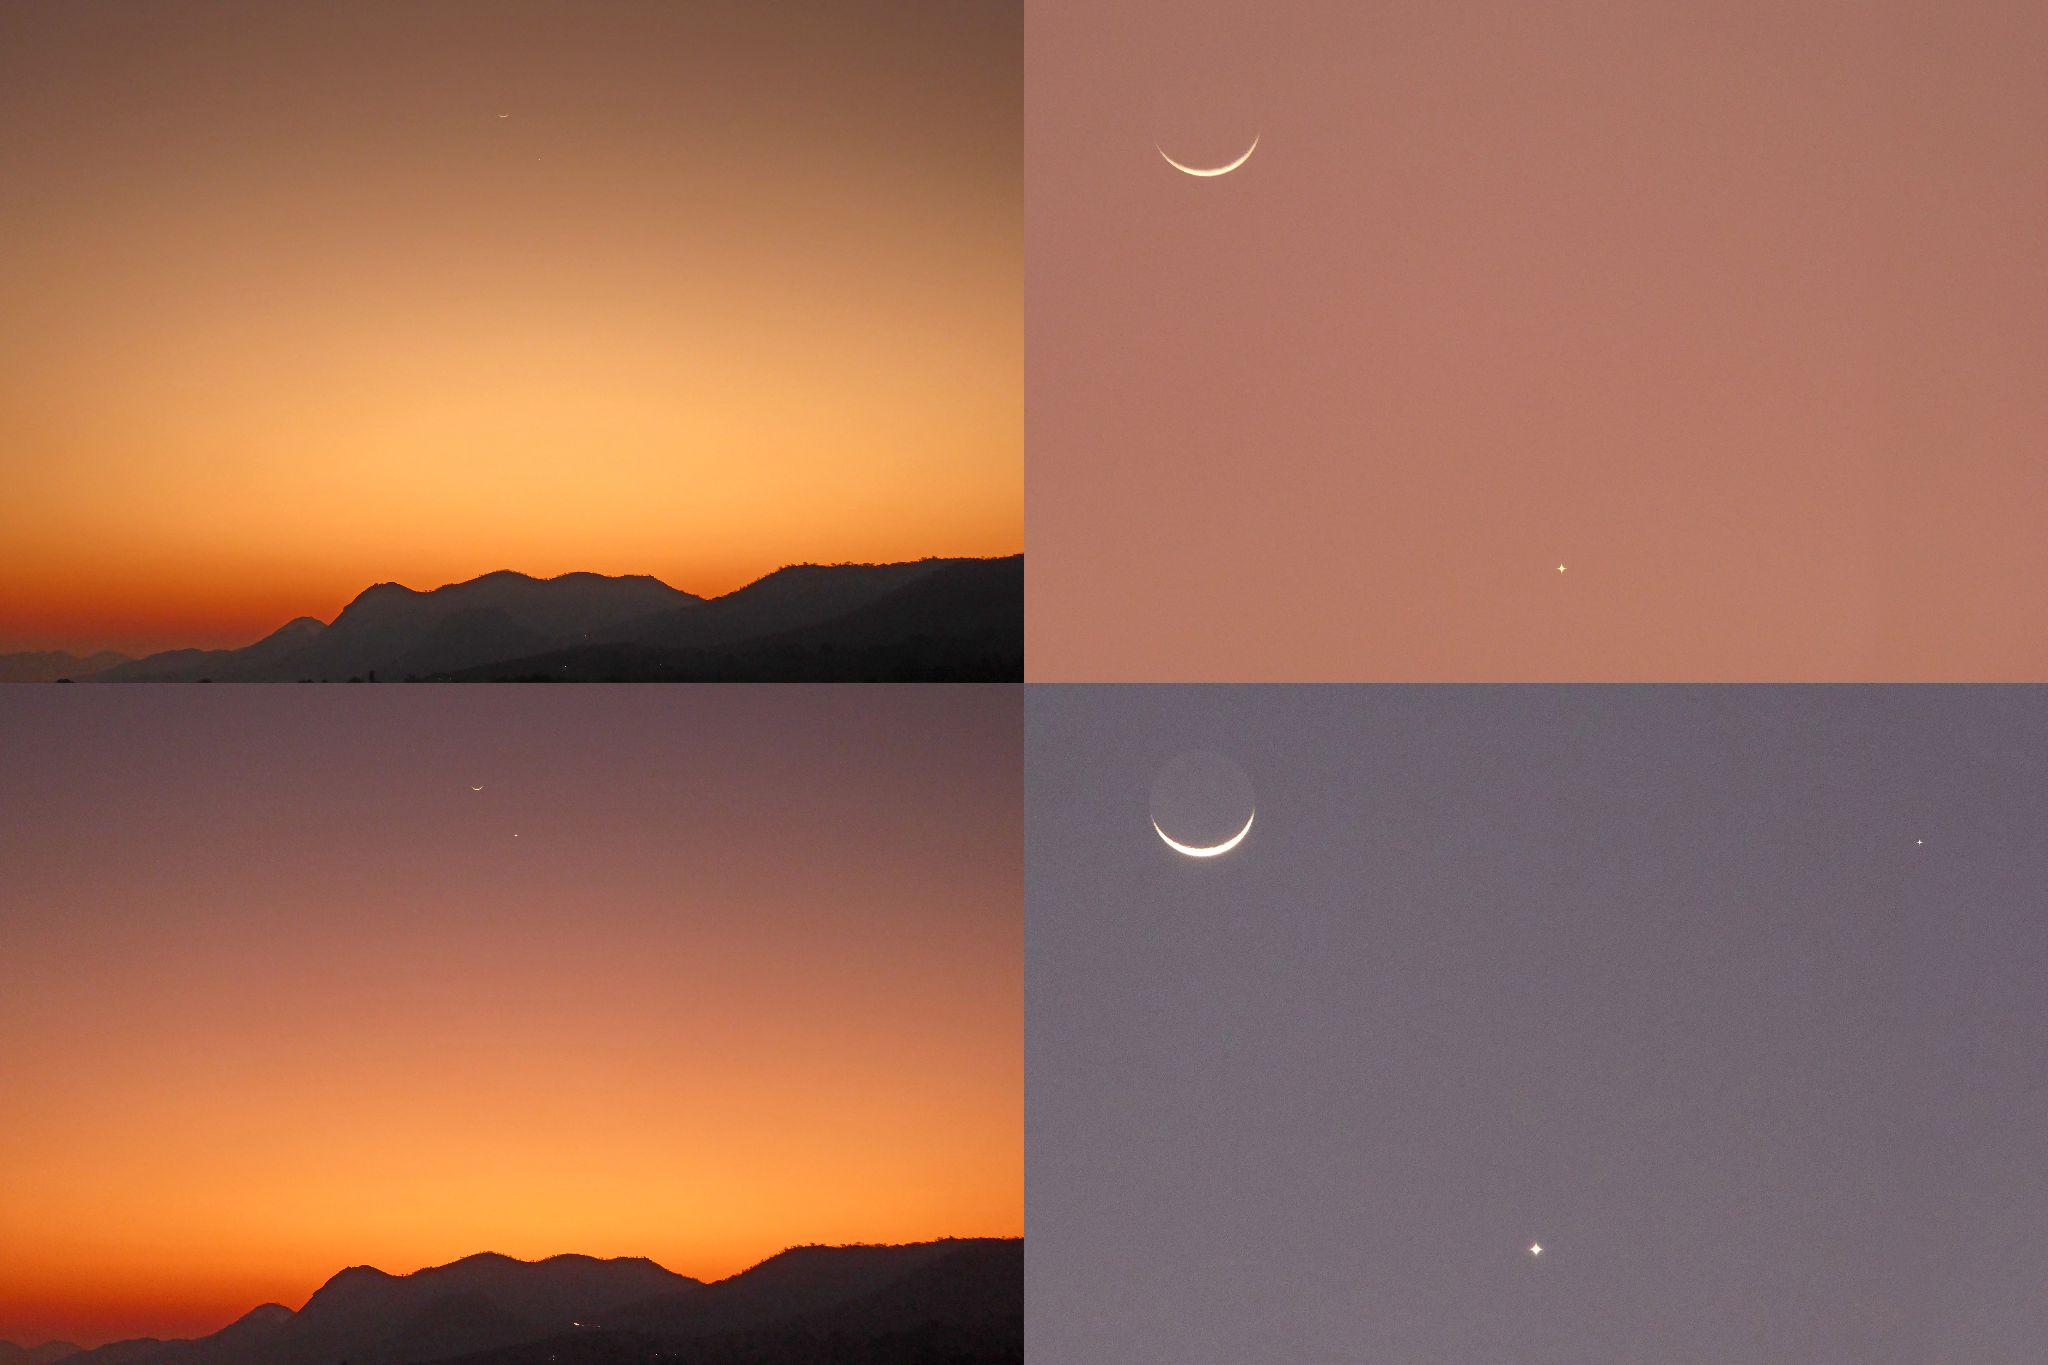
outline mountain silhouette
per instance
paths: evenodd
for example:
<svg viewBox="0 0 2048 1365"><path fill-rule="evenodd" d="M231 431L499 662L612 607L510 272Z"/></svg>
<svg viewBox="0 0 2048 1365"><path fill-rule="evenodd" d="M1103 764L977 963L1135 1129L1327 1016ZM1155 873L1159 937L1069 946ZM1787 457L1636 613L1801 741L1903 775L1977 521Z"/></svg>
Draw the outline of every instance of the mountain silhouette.
<svg viewBox="0 0 2048 1365"><path fill-rule="evenodd" d="M690 611L627 624L620 633L632 640L580 646L434 677L436 681L884 682L915 681L1014 681L1022 679L1023 558L995 560L933 561L923 565L847 567L918 570L895 575L861 574L821 582L802 574L747 604L746 624L777 620L782 628L744 633L730 616L704 628Z"/></svg>
<svg viewBox="0 0 2048 1365"><path fill-rule="evenodd" d="M303 617L244 650L178 651L150 656L94 676L93 681L237 681L342 680L376 673L394 679L461 667L582 639L653 611L699 600L646 576L611 578L593 574L572 574L545 580L503 571L423 593L391 582L371 586L350 602L330 625Z"/></svg>
<svg viewBox="0 0 2048 1365"><path fill-rule="evenodd" d="M669 1337L731 1334L776 1322L797 1322L860 1303L942 1265L955 1270L993 1258L1002 1263L1015 1243L1000 1241L957 1241L888 1246L810 1246L791 1248L717 1285L715 1293L688 1297L666 1296L626 1306L607 1320L607 1325ZM935 1308L938 1296L925 1296Z"/></svg>
<svg viewBox="0 0 2048 1365"><path fill-rule="evenodd" d="M74 679L106 671L128 661L128 656L112 651L103 651L85 657L61 651L32 651L0 655L0 682L51 682L63 679ZM0 1343L0 1365L20 1365L19 1361L4 1353L9 1350L23 1350L8 1343Z"/></svg>
<svg viewBox="0 0 2048 1365"><path fill-rule="evenodd" d="M666 1298L628 1307L592 1328L457 1358L460 1365L592 1365L658 1357L685 1365L1022 1365L1023 1246L1020 1240L986 1239L887 1247L798 1247L689 1299Z"/></svg>
<svg viewBox="0 0 2048 1365"><path fill-rule="evenodd" d="M130 661L89 677L93 681L190 681L219 674L226 680L242 680L237 674L255 675L288 659L327 629L324 623L308 616L293 620L256 643L238 650L206 650L190 649L167 651Z"/></svg>
<svg viewBox="0 0 2048 1365"><path fill-rule="evenodd" d="M618 642L677 649L716 647L810 625L842 616L918 579L968 561L930 560L886 565L786 566L721 598L647 616L626 624L616 637Z"/></svg>
<svg viewBox="0 0 2048 1365"><path fill-rule="evenodd" d="M135 1340L63 1356L70 1365L411 1365L458 1361L479 1365L522 1365L667 1356L679 1365L805 1365L824 1360L856 1365L1016 1365L1022 1352L1022 1242L1017 1240L950 1240L909 1246L797 1247L727 1280L706 1284L637 1258L606 1260L568 1254L533 1263L487 1253L399 1277L362 1265L338 1272L298 1310L267 1304L211 1336L185 1341ZM0 1356L0 1365L52 1365L56 1358L32 1360Z"/></svg>
<svg viewBox="0 0 2048 1365"><path fill-rule="evenodd" d="M117 655L0 655L0 681L193 682L370 681L631 681L1022 680L1022 557L991 560L933 560L887 565L791 565L718 599L699 598L646 576L609 577L581 572L543 580L507 571L423 592L388 582L364 590L330 623L303 616L243 649L171 650L128 661Z"/></svg>

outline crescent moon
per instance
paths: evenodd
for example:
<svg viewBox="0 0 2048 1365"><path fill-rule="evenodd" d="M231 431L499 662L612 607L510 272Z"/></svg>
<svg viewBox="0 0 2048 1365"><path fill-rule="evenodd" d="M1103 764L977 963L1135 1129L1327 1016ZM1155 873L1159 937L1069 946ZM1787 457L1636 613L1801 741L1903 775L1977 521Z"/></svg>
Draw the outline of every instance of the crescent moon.
<svg viewBox="0 0 2048 1365"><path fill-rule="evenodd" d="M1174 168L1189 175L1199 177L1214 177L1223 175L1235 170L1245 163L1256 149L1260 136L1255 134L1253 142L1239 157L1227 164L1216 168L1197 168L1180 163L1164 152L1163 148L1158 148L1162 157Z"/></svg>
<svg viewBox="0 0 2048 1365"><path fill-rule="evenodd" d="M1160 838L1173 850L1185 856L1197 858L1213 858L1229 852L1240 844L1248 834L1255 819L1256 812L1254 808L1241 830L1231 838L1219 844L1203 847L1186 845L1167 835L1155 819L1152 823Z"/></svg>

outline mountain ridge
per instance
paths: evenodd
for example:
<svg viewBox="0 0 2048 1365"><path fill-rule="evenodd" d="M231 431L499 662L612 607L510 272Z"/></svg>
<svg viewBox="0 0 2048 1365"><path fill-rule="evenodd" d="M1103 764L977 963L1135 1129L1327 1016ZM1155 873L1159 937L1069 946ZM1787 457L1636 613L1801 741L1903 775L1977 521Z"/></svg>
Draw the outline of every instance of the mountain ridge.
<svg viewBox="0 0 2048 1365"><path fill-rule="evenodd" d="M928 570L850 593L829 594L833 607L821 610L814 595L798 611L773 610L785 628L712 643L683 644L628 641L587 644L427 679L432 681L733 682L797 682L1020 681L1023 622L1022 557L1000 560L939 561Z"/></svg>
<svg viewBox="0 0 2048 1365"><path fill-rule="evenodd" d="M129 682L438 681L583 680L624 681L1022 680L1022 555L991 558L935 558L886 564L789 564L717 598L698 597L643 574L610 576L580 571L542 578L504 569L423 591L395 582L376 582L355 595L329 623L301 615L243 648L166 650L89 671L59 672L78 655L0 655L0 680Z"/></svg>
<svg viewBox="0 0 2048 1365"><path fill-rule="evenodd" d="M0 683L17 682L52 682L78 675L102 672L130 661L130 656L117 651L105 650L83 656L61 650L20 651L0 656ZM0 1358L0 1365L6 1365L5 1358Z"/></svg>
<svg viewBox="0 0 2048 1365"><path fill-rule="evenodd" d="M960 1365L1011 1365L1022 1358L1022 1238L963 1238L911 1244L791 1247L725 1279L707 1282L678 1274L645 1257L598 1258L569 1252L531 1262L487 1251L400 1275L369 1265L348 1266L329 1277L296 1311L282 1304L262 1304L209 1336L187 1339L136 1338L37 1362L7 1358L4 1365L267 1365L418 1365L457 1360L516 1365L554 1355L615 1352L622 1342L700 1343L715 1359L793 1365L812 1359L819 1332L877 1343L901 1334L935 1333Z"/></svg>

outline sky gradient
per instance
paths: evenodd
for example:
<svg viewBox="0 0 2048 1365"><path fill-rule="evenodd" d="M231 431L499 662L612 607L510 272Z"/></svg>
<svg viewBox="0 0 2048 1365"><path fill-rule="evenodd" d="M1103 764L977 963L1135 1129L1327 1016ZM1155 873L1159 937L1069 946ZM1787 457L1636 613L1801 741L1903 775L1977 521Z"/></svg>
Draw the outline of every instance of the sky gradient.
<svg viewBox="0 0 2048 1365"><path fill-rule="evenodd" d="M1602 0L1274 0L1033 0L1026 37L1030 673L1032 681L2048 681L2048 542L2037 522L2048 497L2048 175L2048 8L2027 0L1774 0L1634 5ZM1232 175L1196 180L1165 164L1223 165L1258 134L1258 151Z"/></svg>
<svg viewBox="0 0 2048 1365"><path fill-rule="evenodd" d="M2048 1123L2048 918L2048 696L2036 689L1186 688L1028 688L1026 760L1028 1321L1033 1363L1663 1365L1796 1361L1809 1365L2026 1365L2048 1338L2048 1187L2040 1178ZM1213 749L1243 766L1257 798L1257 823L1241 847L1209 862L1170 853L1146 819L1155 773L1185 749Z"/></svg>
<svg viewBox="0 0 2048 1365"><path fill-rule="evenodd" d="M719 1278L792 1244L1022 1234L1021 693L1005 687L324 689L255 687L10 689L0 713L0 862L8 871L0 924L0 1186L0 1341L205 1333L269 1299L296 1307L334 1271L365 1262L398 1274L472 1253L644 1255L689 1276Z"/></svg>
<svg viewBox="0 0 2048 1365"><path fill-rule="evenodd" d="M704 596L728 591L785 563L1016 553L1022 547L1021 16L1015 3L887 0L872 4L366 0L341 6L197 0L70 6L0 0L0 483L0 649L241 645L300 613L328 617L374 581L428 588L493 571L648 573Z"/></svg>

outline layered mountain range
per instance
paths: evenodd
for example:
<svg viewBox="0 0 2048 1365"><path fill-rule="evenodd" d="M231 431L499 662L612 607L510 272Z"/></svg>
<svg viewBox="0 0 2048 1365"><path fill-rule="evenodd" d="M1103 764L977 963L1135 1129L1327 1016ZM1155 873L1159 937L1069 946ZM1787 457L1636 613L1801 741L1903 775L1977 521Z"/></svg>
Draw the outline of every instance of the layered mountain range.
<svg viewBox="0 0 2048 1365"><path fill-rule="evenodd" d="M277 1303L257 1307L220 1331L194 1340L131 1340L82 1351L55 1343L29 1351L0 1342L0 1365L244 1365L428 1365L570 1365L659 1360L675 1365L1022 1365L1023 1247L1016 1239L965 1239L896 1246L798 1246L724 1281L702 1283L638 1258L604 1260L570 1254L532 1263L488 1253L401 1276L361 1265L337 1273L296 1311Z"/></svg>
<svg viewBox="0 0 2048 1365"><path fill-rule="evenodd" d="M137 659L45 653L0 655L0 681L190 682L407 681L1022 681L1023 557L998 559L938 559L883 565L788 566L721 598L700 598L649 577L573 573L545 580L507 571L422 592L393 583L376 584L358 595L331 623L302 616L243 649L173 650Z"/></svg>

